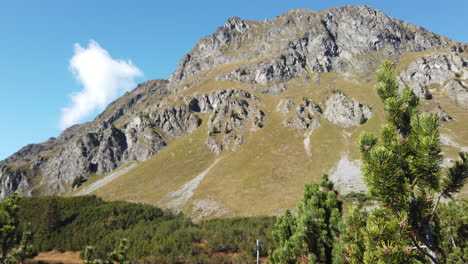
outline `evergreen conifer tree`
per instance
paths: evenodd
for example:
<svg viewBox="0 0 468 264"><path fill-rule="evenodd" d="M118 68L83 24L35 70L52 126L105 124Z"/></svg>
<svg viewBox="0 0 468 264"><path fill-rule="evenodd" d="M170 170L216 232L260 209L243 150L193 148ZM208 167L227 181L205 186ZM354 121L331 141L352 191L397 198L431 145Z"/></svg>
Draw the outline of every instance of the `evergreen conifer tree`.
<svg viewBox="0 0 468 264"><path fill-rule="evenodd" d="M11 195L9 199L3 200L0 204L0 248L2 255L0 259L0 263L5 263L9 250L16 245L17 241L18 243L19 234L18 230L20 221L18 215L19 204L20 196L16 192Z"/></svg>
<svg viewBox="0 0 468 264"><path fill-rule="evenodd" d="M13 250L10 254L12 259L16 262L23 264L26 259L30 259L36 256L37 254L32 244L32 238L33 238L30 226L30 224L28 224L24 229L22 233L21 239L18 247Z"/></svg>
<svg viewBox="0 0 468 264"><path fill-rule="evenodd" d="M364 243L357 241L348 246L350 256L356 257L356 262L373 263L414 263L428 259L433 263L439 263L440 259L439 252L438 231L434 223L435 212L441 197L450 197L461 188L468 177L468 155L460 152L460 158L448 172L447 176L441 180L441 166L442 156L438 128L440 124L437 114L419 113L418 108L418 99L410 88L405 87L399 95L396 81L394 67L391 62L384 62L377 74L378 83L376 90L384 104L388 122L381 128L379 139L371 133L363 133L360 138L358 144L362 160L364 164L362 168L364 179L368 186L370 196L379 202L382 208L373 212L371 216L367 219L365 228L361 228ZM351 249L363 246L365 252L361 257Z"/></svg>
<svg viewBox="0 0 468 264"><path fill-rule="evenodd" d="M328 180L328 176L324 175L321 184L305 184L303 197L298 207L298 214L295 218L288 210L283 217L280 217L277 221L273 235L279 246L271 255L273 263L332 263L332 256L333 246L338 238L338 224L341 218L341 202L337 198L337 192L333 190L333 183Z"/></svg>
<svg viewBox="0 0 468 264"><path fill-rule="evenodd" d="M128 243L127 239L121 239L117 248L108 255L108 259L112 262L113 261L122 264L129 264L130 262L127 255L128 251Z"/></svg>

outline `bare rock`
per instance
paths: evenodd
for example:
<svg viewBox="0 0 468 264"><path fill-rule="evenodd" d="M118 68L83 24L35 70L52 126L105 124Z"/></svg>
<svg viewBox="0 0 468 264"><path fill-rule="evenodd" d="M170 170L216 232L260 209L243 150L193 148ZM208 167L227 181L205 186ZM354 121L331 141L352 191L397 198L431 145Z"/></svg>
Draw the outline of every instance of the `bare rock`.
<svg viewBox="0 0 468 264"><path fill-rule="evenodd" d="M459 103L465 106L468 106L468 89L466 85L462 82L458 80L451 80L445 85L444 90L445 94L449 97L455 100Z"/></svg>
<svg viewBox="0 0 468 264"><path fill-rule="evenodd" d="M214 103L217 100L207 100L211 103L209 107L201 107L204 109L213 107L213 113L210 117L207 124L209 129L208 133L208 137L205 143L211 151L219 154L222 150L231 150L235 151L244 140L242 133L249 131L255 131L263 127L263 125L265 114L254 104L255 100L248 92L236 91L232 90L228 92L222 92L223 95L230 94L224 101L220 102L220 104ZM211 98L220 98L212 94ZM200 102L203 101L196 99ZM200 97L204 98L208 97Z"/></svg>
<svg viewBox="0 0 468 264"><path fill-rule="evenodd" d="M157 132L158 131L154 128L154 124L149 119L142 117L137 116L126 126L125 131L125 135L127 140L129 160L136 160L143 161L149 158L155 154L159 152L167 145L162 134Z"/></svg>
<svg viewBox="0 0 468 264"><path fill-rule="evenodd" d="M295 114L283 122L283 125L299 130L303 132L310 130L314 130L320 126L320 122L318 118L319 118L322 113L322 110L319 105L315 104L311 99L305 98L296 108Z"/></svg>
<svg viewBox="0 0 468 264"><path fill-rule="evenodd" d="M331 122L339 126L344 127L348 127L360 125L366 122L372 115L372 108L366 105L363 105L356 101L351 99L341 92L335 92L326 102L325 118Z"/></svg>
<svg viewBox="0 0 468 264"><path fill-rule="evenodd" d="M284 115L287 115L291 110L294 106L294 102L289 99L281 99L276 108L276 111Z"/></svg>
<svg viewBox="0 0 468 264"><path fill-rule="evenodd" d="M200 112L205 113L210 112L218 108L229 98L235 97L244 99L249 100L259 101L259 98L253 95L248 92L243 90L229 89L225 89L223 90L215 91L209 94L196 94L192 97L186 98L187 103L191 111L196 112Z"/></svg>
<svg viewBox="0 0 468 264"><path fill-rule="evenodd" d="M409 65L408 68L400 73L399 78L400 88L406 85L412 88L417 96L428 99L433 98L428 88L429 85L433 84L437 84L441 85L447 81L457 77L468 78L468 68L467 63L463 57L456 53L452 53L450 54L436 54L422 57L416 60Z"/></svg>
<svg viewBox="0 0 468 264"><path fill-rule="evenodd" d="M184 105L176 105L176 106L162 110L159 110L155 112L150 114L149 117L154 120L155 126L159 127L165 133L173 137L178 137L186 133L189 133L193 131L201 124L201 120L194 114L190 110L188 106Z"/></svg>
<svg viewBox="0 0 468 264"><path fill-rule="evenodd" d="M13 169L5 165L0 164L0 200L4 199L10 196L15 191L22 195L29 196L31 195L31 186L26 178L27 172L23 170L19 169Z"/></svg>
<svg viewBox="0 0 468 264"><path fill-rule="evenodd" d="M429 49L447 47L449 39L428 31L420 27L389 17L381 12L366 6L344 6L316 12L307 10L294 10L270 20L260 21L247 21L236 18L228 20L225 25L219 28L211 35L201 39L195 46L180 62L176 70L169 79L170 87L181 85L191 77L198 73L213 67L244 61L253 62L261 58L270 58L275 55L277 59L265 63L250 73L256 77L256 82L263 84L279 78L287 79L295 75L302 74L303 69L307 68L314 72L369 72L369 58L362 56L375 51L379 51L385 56L399 55L408 51L421 51ZM240 76L244 73L241 69Z"/></svg>
<svg viewBox="0 0 468 264"><path fill-rule="evenodd" d="M288 80L306 73L307 71L305 70L306 62L305 58L297 53L295 54L282 55L274 60L261 62L254 68L256 69L253 74L253 78L255 82L262 85L266 85L269 81L277 80L281 82Z"/></svg>
<svg viewBox="0 0 468 264"><path fill-rule="evenodd" d="M362 163L360 160L351 160L346 152L341 158L333 172L331 174L330 178L334 183L338 191L341 195L345 195L353 193L366 193L367 189L366 185L363 179L361 171Z"/></svg>

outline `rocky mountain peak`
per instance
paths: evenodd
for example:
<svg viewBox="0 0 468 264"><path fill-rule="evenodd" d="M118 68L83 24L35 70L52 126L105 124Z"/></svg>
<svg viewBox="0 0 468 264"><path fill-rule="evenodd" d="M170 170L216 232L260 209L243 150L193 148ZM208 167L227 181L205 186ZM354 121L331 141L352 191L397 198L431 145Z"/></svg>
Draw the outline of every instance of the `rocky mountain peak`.
<svg viewBox="0 0 468 264"><path fill-rule="evenodd" d="M234 30L240 33L242 33L249 29L249 27L247 23L246 23L238 17L232 17L234 18L229 18L226 22L223 27L227 29L232 31Z"/></svg>
<svg viewBox="0 0 468 264"><path fill-rule="evenodd" d="M304 69L309 69L314 72L360 72L369 70L369 59L362 55L380 51L386 56L400 55L404 52L410 52L442 48L448 45L450 39L428 31L423 28L390 17L379 11L366 6L345 6L319 11L313 11L301 9L295 9L271 20L247 22L236 17L228 19L224 26L219 28L211 35L201 39L195 46L180 62L176 70L170 77L169 87L179 87L191 77L208 69L237 62L256 62L276 56L292 56L304 58Z"/></svg>
<svg viewBox="0 0 468 264"><path fill-rule="evenodd" d="M92 121L70 127L58 137L39 144L28 145L0 163L0 199L18 191L25 195L68 193L76 187L73 183L80 182L92 175L124 175L125 188L117 188L126 195L111 195L156 204L163 200L147 200L139 196L139 192L165 194L176 178L178 183L207 169L202 166L225 166L217 169L216 182L209 183L209 202L218 205L235 203L232 197L245 204L248 195L268 190L262 193L269 205L279 192L287 200L302 188L303 178L310 182L310 175L328 172L339 162L337 170L345 179L338 184L347 184L349 177L359 177L359 162L349 159L346 152L355 147L353 138L363 130L373 129L382 119L382 107L372 89L373 83L372 77L377 67L383 60L392 59L398 64L398 85L412 87L417 95L428 100L421 100L422 111L436 111L445 121L446 131L457 131L462 139L468 136L463 130L468 102L468 48L466 44L452 42L447 38L389 16L367 6L347 6L318 11L295 9L274 18L262 21L243 20L237 17L230 18L212 34L199 40L190 52L182 58L176 70L168 80L152 80L141 84L112 103ZM131 167L146 168L139 171L146 179L139 175L137 180L132 178ZM248 185L256 180L270 187L260 190ZM216 188L228 194L226 200L213 192ZM220 163L209 160L219 155ZM205 203L200 201L194 201L195 207ZM355 173L347 174L350 165ZM461 146L468 142L459 141Z"/></svg>

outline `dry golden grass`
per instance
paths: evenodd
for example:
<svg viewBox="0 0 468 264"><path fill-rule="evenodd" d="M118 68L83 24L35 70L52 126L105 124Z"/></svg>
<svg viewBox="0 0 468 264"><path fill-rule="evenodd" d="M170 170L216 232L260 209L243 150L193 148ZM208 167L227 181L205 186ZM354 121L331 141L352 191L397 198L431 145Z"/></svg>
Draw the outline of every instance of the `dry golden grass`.
<svg viewBox="0 0 468 264"><path fill-rule="evenodd" d="M51 251L47 252L44 252L40 253L34 258L30 260L27 260L26 263L37 263L41 262L53 264L53 263L74 264L80 264L85 263L81 260L80 256L80 252L66 252Z"/></svg>
<svg viewBox="0 0 468 264"><path fill-rule="evenodd" d="M247 216L280 214L287 208L294 208L301 196L304 184L316 181L325 173L332 173L337 163L344 154L348 153L351 159L359 159L355 144L362 131L378 132L385 119L383 106L373 88L375 81L372 75L346 76L335 73L309 73L310 80L306 80L302 77L294 79L285 84L289 89L278 96L268 95L261 95L259 106L266 114L265 126L258 131L245 133L245 141L236 152L226 151L219 155L209 152L204 144L208 131L206 124L209 114L202 114L203 123L197 130L176 140L160 153L139 165L94 193L110 200L124 200L147 203L165 207L170 200L166 195L179 189L209 167L218 157L222 158L206 175L182 211L188 215L192 215L192 202L196 200L215 200L231 215ZM323 107L326 101L335 90L339 90L363 104L372 105L373 115L364 125L343 129L321 118L321 126L311 134L311 156L308 156L304 148L304 133L282 126L286 117L276 112L276 106L281 99L288 98L298 104L305 98L310 98ZM436 94L439 104L456 120L442 123L441 133L448 134L458 143L463 146L468 146L468 124L462 120L468 120L468 111L445 96L439 89ZM243 89L257 95L257 91L242 84L232 81L217 81L214 76L234 70L240 64L230 64L199 74L200 81L194 86L182 91L177 95L186 96L195 93L207 93L221 89ZM422 52L407 54L399 59L398 72L417 57L428 54ZM421 100L421 110L433 109L436 101ZM452 147L444 147L444 152L451 158L456 158L457 150ZM178 100L174 96L174 104ZM89 180L95 181L98 177Z"/></svg>

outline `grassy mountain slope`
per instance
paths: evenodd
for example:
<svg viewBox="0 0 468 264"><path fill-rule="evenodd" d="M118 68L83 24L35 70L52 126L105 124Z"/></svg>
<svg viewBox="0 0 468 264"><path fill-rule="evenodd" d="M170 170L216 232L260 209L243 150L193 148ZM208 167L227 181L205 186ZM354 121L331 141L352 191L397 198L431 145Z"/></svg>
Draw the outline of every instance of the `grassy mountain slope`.
<svg viewBox="0 0 468 264"><path fill-rule="evenodd" d="M320 83L312 82L305 83L301 77L290 81L291 88L279 95L262 95L261 104L267 116L263 129L250 134L245 143L236 151L223 152L218 156L208 151L204 143L207 132L207 116L202 117L202 125L195 131L177 140L157 155L143 162L123 176L95 192L96 195L112 200L125 200L143 202L171 208L168 194L177 190L207 168L220 156L221 160L213 167L195 190L189 201L179 209L192 216L215 215L220 212L226 215L274 215L282 213L286 208L293 208L299 199L304 184L313 181L318 181L323 173L332 174L342 156L348 153L351 159L359 159L354 144L362 131L376 131L382 124L384 111L373 88L374 82L372 76L345 76L335 73L320 73ZM337 89L364 104L372 105L374 113L373 117L361 126L342 128L324 119L321 126L310 135L310 157L306 151L304 145L304 134L282 124L285 117L275 110L281 99L287 98L297 102L306 97L318 102L324 102ZM468 120L468 113L441 94L440 105L454 117L453 121L443 123L441 133L449 135L462 146L468 145L467 124L462 120ZM207 92L228 87L233 87L252 91L247 87L243 87L229 81L215 81L208 75L207 80L192 89L198 92ZM450 158L456 158L459 149L447 145L443 150ZM426 54L421 52L408 54L401 58L402 62ZM422 110L433 110L432 101L422 101ZM215 205L208 203L205 208L196 206L199 201L213 201ZM183 93L192 93L189 89ZM312 78L317 74L311 73Z"/></svg>
<svg viewBox="0 0 468 264"><path fill-rule="evenodd" d="M253 21L231 18L211 35L202 38L181 61L169 80L153 80L142 84L113 103L93 121L69 128L59 137L40 144L29 145L0 163L0 199L16 190L26 195L58 194L74 195L108 177L116 178L92 192L106 199L142 202L182 211L196 218L229 215L266 215L279 214L297 203L305 183L317 180L326 172L337 180L337 188L345 193L365 191L359 172L359 158L354 144L362 131L377 132L384 119L383 107L373 88L375 69L386 59L396 63L400 87L409 84L421 99L421 111L437 111L445 120L441 127L443 150L447 157L443 165L448 166L459 150L467 150L468 143L468 45L456 42L411 24L387 16L381 12L365 6L347 6L319 11L296 9L269 20ZM73 184L84 181L83 185L74 191Z"/></svg>

